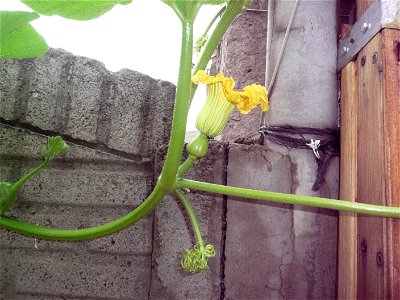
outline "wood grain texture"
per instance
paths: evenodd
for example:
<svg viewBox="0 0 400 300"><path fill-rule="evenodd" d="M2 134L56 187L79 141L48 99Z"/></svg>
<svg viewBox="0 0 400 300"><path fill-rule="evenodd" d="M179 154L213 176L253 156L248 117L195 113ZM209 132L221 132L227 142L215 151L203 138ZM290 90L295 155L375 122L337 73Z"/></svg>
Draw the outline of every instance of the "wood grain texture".
<svg viewBox="0 0 400 300"><path fill-rule="evenodd" d="M382 58L380 47L381 43L381 33L378 33L358 55L357 62L359 73L359 93L357 125L357 202L385 205L385 169L384 164L385 160L384 145L383 93L383 76L381 68ZM359 299L380 299L384 298L385 283L384 268L377 265L377 253L385 254L383 233L385 232L385 219L371 216L359 215L357 219L358 251L357 264L358 268L357 281L357 294ZM373 63L373 56L376 55L377 61Z"/></svg>
<svg viewBox="0 0 400 300"><path fill-rule="evenodd" d="M357 18L358 19L368 8L375 0L357 0L356 12Z"/></svg>
<svg viewBox="0 0 400 300"><path fill-rule="evenodd" d="M342 70L341 138L340 198L352 201L383 205L400 206L400 52L400 30L384 29L379 33L358 53L356 61L351 63ZM353 217L341 212L339 223L339 266L338 299L400 299L400 220L371 217L360 215ZM357 17L361 16L373 1L372 0L357 1ZM345 34L346 27L341 33Z"/></svg>
<svg viewBox="0 0 400 300"><path fill-rule="evenodd" d="M383 59L382 64L384 71L384 120L385 142L386 180L386 205L395 206L399 206L400 211L400 56L400 30L384 29L382 32L382 49ZM390 219L387 225L387 252L388 258L387 267L388 283L389 287L387 297L393 299L400 299L400 220Z"/></svg>
<svg viewBox="0 0 400 300"><path fill-rule="evenodd" d="M341 145L340 168L340 199L351 201L355 201L356 197L357 167L356 163L357 137L357 113L358 91L357 68L356 63L352 61L341 71L341 114L340 133ZM357 256L357 225L355 213L339 212L338 271L338 299L352 299L356 298L357 268L356 260Z"/></svg>

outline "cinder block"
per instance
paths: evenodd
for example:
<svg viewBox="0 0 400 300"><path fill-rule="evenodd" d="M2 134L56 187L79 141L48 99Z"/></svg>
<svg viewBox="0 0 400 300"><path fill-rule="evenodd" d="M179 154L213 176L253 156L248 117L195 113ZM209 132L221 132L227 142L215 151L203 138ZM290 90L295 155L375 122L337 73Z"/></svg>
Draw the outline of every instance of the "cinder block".
<svg viewBox="0 0 400 300"><path fill-rule="evenodd" d="M151 158L156 148L168 140L175 93L175 86L167 82L156 80L146 75L125 69L116 73L108 72L102 63L88 58L76 56L59 49L52 49L45 55L35 59L13 60L3 60L0 66L0 86L2 95L1 104L5 104L0 113L0 117L9 120L28 124L42 129L60 133L76 139L108 146L113 149L143 157Z"/></svg>
<svg viewBox="0 0 400 300"><path fill-rule="evenodd" d="M110 164L87 165L77 162L66 162L63 164L57 164L44 170L21 187L18 195L19 201L40 202L74 205L118 206L135 206L140 204L147 196L151 190L153 178L153 174L148 172L135 171L135 164L118 164L119 172L115 167L109 168ZM34 166L31 164L20 169L22 174L26 173Z"/></svg>
<svg viewBox="0 0 400 300"><path fill-rule="evenodd" d="M1 59L0 62L0 106L1 108L0 113L0 117L7 119L14 119L14 107L17 97L18 89L20 88L18 78L20 74L19 67L19 60L11 60Z"/></svg>
<svg viewBox="0 0 400 300"><path fill-rule="evenodd" d="M220 268L222 231L221 230L223 219L223 199L221 195L212 195L193 191L185 193L191 203L199 221L199 225L206 243L214 244L217 256L208 260L210 269L193 275L183 270L180 263L181 256L184 250L193 247L196 242L192 226L186 212L177 198L169 196L164 199L156 209L154 226L153 263L152 281L150 295L150 299L219 299L221 294L220 279ZM211 143L208 155L199 161L189 172L185 177L193 179L223 184L226 145L218 143ZM163 156L161 152L157 157L158 163L162 162Z"/></svg>
<svg viewBox="0 0 400 300"><path fill-rule="evenodd" d="M286 298L287 291L293 283L292 277L292 262L294 258L294 245L292 229L293 223L291 206L269 202L256 202L251 200L228 197L227 208L227 226L225 251L225 275L226 299L277 299ZM270 150L262 146L233 145L229 146L228 185L249 188L287 193L291 192L293 181L291 171L292 164L289 156Z"/></svg>
<svg viewBox="0 0 400 300"><path fill-rule="evenodd" d="M66 108L62 110L62 114L66 115L66 120L62 120L62 125L67 135L87 141L93 142L97 139L96 134L98 126L97 122L102 99L103 87L103 83L104 79L109 73L105 68L103 64L97 61L83 57L77 57L72 65L67 78L67 85L65 89L68 93L69 102Z"/></svg>
<svg viewBox="0 0 400 300"><path fill-rule="evenodd" d="M108 299L144 299L148 296L150 272L150 256L136 256L98 255L81 252L80 253L71 251L63 252L55 252L24 250L13 250L7 252L6 266L14 278L16 300L21 295L27 295L32 294L46 297L75 298L93 299L97 298Z"/></svg>
<svg viewBox="0 0 400 300"><path fill-rule="evenodd" d="M253 201L228 197L225 274L226 299L331 299L335 298L337 217L334 211L267 202ZM278 151L261 146L231 145L229 149L228 185L286 193L294 193L303 194L311 189L315 176L312 154L302 151L293 151L285 155Z"/></svg>
<svg viewBox="0 0 400 300"><path fill-rule="evenodd" d="M337 124L337 99L336 70L337 34L335 26L336 22L336 1L303 1L298 5L292 31L289 36L285 51L275 83L273 98L271 102L270 111L267 115L267 124L285 124L321 128L335 128ZM288 11L292 9L294 2L290 1L280 1L275 8L275 17L273 45L281 45L289 17ZM276 62L281 46L272 47L272 54L271 61Z"/></svg>

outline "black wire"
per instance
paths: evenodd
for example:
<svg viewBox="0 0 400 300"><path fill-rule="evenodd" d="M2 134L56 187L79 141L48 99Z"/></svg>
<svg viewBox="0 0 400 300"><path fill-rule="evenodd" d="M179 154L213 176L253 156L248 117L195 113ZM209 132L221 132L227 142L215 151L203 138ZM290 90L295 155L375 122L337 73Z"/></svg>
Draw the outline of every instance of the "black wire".
<svg viewBox="0 0 400 300"><path fill-rule="evenodd" d="M324 178L330 159L334 156L338 156L340 147L339 142L339 131L334 129L321 129L306 127L296 127L289 125L278 126L264 125L260 129L260 133L262 133L263 137L275 143L286 147L289 149L313 149L307 144L311 144L311 139L304 138L304 135L313 135L313 140L319 140L320 142L317 150L321 158L316 157L318 168L317 177L312 188L313 191L318 191L320 188ZM293 137L293 135L297 135L300 137Z"/></svg>

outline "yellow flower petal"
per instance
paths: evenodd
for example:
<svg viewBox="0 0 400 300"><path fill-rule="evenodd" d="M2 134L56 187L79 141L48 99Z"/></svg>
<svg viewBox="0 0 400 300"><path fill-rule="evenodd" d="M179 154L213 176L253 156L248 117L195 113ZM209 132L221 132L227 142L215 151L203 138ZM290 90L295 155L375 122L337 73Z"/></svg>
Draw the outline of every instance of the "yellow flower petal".
<svg viewBox="0 0 400 300"><path fill-rule="evenodd" d="M231 111L232 104L243 114L247 114L259 105L262 111L268 110L268 97L266 89L262 85L253 84L244 88L243 91L237 91L233 90L235 83L231 77L226 77L221 73L215 76L207 75L203 70L199 70L192 78L192 82L196 84L202 83L208 85L209 95L208 100L215 99L211 101L207 101L201 112L197 121L198 129L205 134L212 136L220 133L225 125ZM212 113L213 117L207 115ZM212 92L212 98L210 95L211 90ZM215 124L210 127L211 123ZM214 122L211 118L215 118ZM204 126L207 122L208 126ZM216 127L216 123L220 124ZM214 130L210 130L212 126ZM230 105L226 106L229 102ZM218 122L215 122L218 118Z"/></svg>

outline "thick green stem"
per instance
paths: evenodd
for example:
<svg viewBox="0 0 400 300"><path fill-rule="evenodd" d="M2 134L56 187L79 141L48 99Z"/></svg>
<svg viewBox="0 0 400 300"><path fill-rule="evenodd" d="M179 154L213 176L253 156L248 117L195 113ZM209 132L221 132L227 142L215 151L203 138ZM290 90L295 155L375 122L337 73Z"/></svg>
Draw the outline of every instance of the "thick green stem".
<svg viewBox="0 0 400 300"><path fill-rule="evenodd" d="M186 127L187 117L189 106L190 97L191 79L192 56L193 50L193 23L189 21L184 21L182 24L182 42L179 73L176 96L172 127L168 151L164 165L159 180L159 184L168 191L171 191L174 185L183 150Z"/></svg>
<svg viewBox="0 0 400 300"><path fill-rule="evenodd" d="M200 70L204 70L206 68L207 64L211 58L214 51L221 40L224 34L237 15L241 13L245 6L246 5L250 4L250 2L245 0L237 0L228 2L226 9L216 27L213 32L210 36L203 50L199 60L192 73L195 74ZM192 100L198 85L192 84L191 90L190 101Z"/></svg>
<svg viewBox="0 0 400 300"><path fill-rule="evenodd" d="M178 196L183 204L189 216L195 232L197 239L198 242L201 243L201 247L204 247L204 244L200 229L198 223L196 216L193 210L189 201L181 190L177 189L175 191Z"/></svg>
<svg viewBox="0 0 400 300"><path fill-rule="evenodd" d="M177 176L179 178L183 176L189 169L197 159L197 158L192 155L189 154L188 158L185 161L185 162L180 165L178 169Z"/></svg>
<svg viewBox="0 0 400 300"><path fill-rule="evenodd" d="M176 188L185 188L221 194L258 200L301 205L324 208L370 215L375 216L396 218L400 218L400 207L391 207L367 204L355 202L313 197L279 193L257 190L227 186L189 180L179 178L176 184Z"/></svg>
<svg viewBox="0 0 400 300"><path fill-rule="evenodd" d="M47 166L50 162L51 161L47 159L44 161L38 166L25 175L21 178L15 183L14 182L13 186L10 188L15 191L23 184L28 180L39 172Z"/></svg>
<svg viewBox="0 0 400 300"><path fill-rule="evenodd" d="M223 6L217 13L210 22L206 29L205 30L203 34L203 36L205 36L209 33L208 32L211 28L215 22L222 14L226 9L226 6Z"/></svg>
<svg viewBox="0 0 400 300"><path fill-rule="evenodd" d="M156 186L154 190L144 202L134 210L126 215L118 219L100 226L83 229L70 230L56 229L29 224L4 216L0 216L0 227L26 235L38 238L53 240L73 241L78 240L85 240L103 237L121 230L131 225L142 218L147 214L153 210L162 197L167 193L162 189L160 187Z"/></svg>

